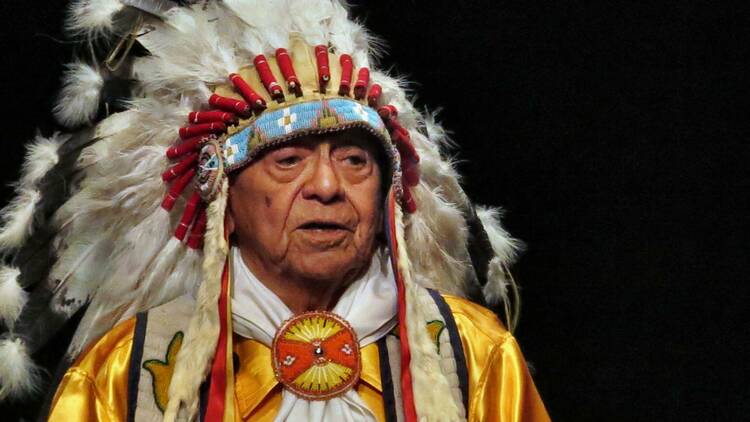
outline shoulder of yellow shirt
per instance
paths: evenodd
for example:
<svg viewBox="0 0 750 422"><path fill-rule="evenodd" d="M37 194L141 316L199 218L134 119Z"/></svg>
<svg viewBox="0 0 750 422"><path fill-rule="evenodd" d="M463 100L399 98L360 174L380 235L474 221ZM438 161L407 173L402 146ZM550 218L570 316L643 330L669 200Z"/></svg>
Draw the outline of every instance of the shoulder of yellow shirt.
<svg viewBox="0 0 750 422"><path fill-rule="evenodd" d="M478 340L491 344L503 344L511 335L493 312L482 306L460 297L447 294L441 294L449 306L460 331L467 330L471 333L462 333L465 338ZM135 323L135 317L121 323L106 334L88 350L80 355L72 367L92 375L96 373L98 368L106 366L107 360L112 358L118 352L129 352L133 342ZM85 368L79 365L85 361ZM482 336L481 340L474 336Z"/></svg>

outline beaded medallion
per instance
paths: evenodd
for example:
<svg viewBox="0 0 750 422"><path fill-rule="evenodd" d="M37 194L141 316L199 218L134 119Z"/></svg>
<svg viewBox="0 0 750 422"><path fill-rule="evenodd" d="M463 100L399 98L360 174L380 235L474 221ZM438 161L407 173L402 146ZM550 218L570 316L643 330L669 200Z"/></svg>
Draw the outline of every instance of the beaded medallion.
<svg viewBox="0 0 750 422"><path fill-rule="evenodd" d="M308 400L326 400L343 394L355 385L359 379L361 367L359 344L355 332L347 322L337 315L326 311L314 311L300 314L286 321L277 332L272 344L272 360L276 378L286 388L298 396Z"/></svg>

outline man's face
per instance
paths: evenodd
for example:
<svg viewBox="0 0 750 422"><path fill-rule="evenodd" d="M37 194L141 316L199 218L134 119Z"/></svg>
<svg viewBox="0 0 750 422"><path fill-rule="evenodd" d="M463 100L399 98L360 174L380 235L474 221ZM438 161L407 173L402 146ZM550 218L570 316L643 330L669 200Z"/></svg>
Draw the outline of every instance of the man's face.
<svg viewBox="0 0 750 422"><path fill-rule="evenodd" d="M268 151L235 176L230 186L227 225L236 237L244 259L255 270L265 273L331 282L349 279L369 264L375 247L376 236L381 226L381 171L376 159L376 148L361 130L347 130L335 134L310 136Z"/></svg>

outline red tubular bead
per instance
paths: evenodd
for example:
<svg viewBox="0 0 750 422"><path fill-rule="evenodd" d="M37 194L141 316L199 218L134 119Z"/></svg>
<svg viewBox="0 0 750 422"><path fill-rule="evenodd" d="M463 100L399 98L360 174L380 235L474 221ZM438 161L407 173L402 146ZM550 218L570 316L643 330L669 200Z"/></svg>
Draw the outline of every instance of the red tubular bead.
<svg viewBox="0 0 750 422"><path fill-rule="evenodd" d="M397 117L398 113L397 108L396 110L395 106L388 104L390 105L385 105L379 108L378 109L378 113L383 120L389 120L389 119Z"/></svg>
<svg viewBox="0 0 750 422"><path fill-rule="evenodd" d="M198 157L198 153L194 152L186 157L163 173L161 178L166 182L168 182L179 176L183 174L191 168L197 161Z"/></svg>
<svg viewBox="0 0 750 422"><path fill-rule="evenodd" d="M204 123L187 126L179 128L179 135L181 139L186 139L201 135L213 133L221 133L226 131L226 124L222 122L211 122L209 123Z"/></svg>
<svg viewBox="0 0 750 422"><path fill-rule="evenodd" d="M282 89L276 80L271 70L267 60L263 54L259 54L254 59L255 68L264 86L273 99L284 101L284 97Z"/></svg>
<svg viewBox="0 0 750 422"><path fill-rule="evenodd" d="M359 69L358 73L358 77L354 87L354 91L355 99L360 100L364 98L367 91L367 87L369 83L369 69L365 67Z"/></svg>
<svg viewBox="0 0 750 422"><path fill-rule="evenodd" d="M377 107L378 102L382 93L382 87L378 84L373 84L370 88L367 97L368 105L373 108Z"/></svg>
<svg viewBox="0 0 750 422"><path fill-rule="evenodd" d="M201 135L185 140L179 144L168 148L166 154L168 158L173 159L177 158L190 152L198 149L202 143L206 136L205 135Z"/></svg>
<svg viewBox="0 0 750 422"><path fill-rule="evenodd" d="M330 79L330 71L328 54L328 50L327 46L323 45L316 45L315 48L315 53L317 66L318 70L320 90L322 94L325 92L327 84Z"/></svg>
<svg viewBox="0 0 750 422"><path fill-rule="evenodd" d="M286 49L282 48L278 48L275 53L278 64L290 92L294 92L297 97L302 96L301 84L295 73L291 59Z"/></svg>
<svg viewBox="0 0 750 422"><path fill-rule="evenodd" d="M188 114L188 119L190 123L194 124L205 123L218 122L231 123L235 123L237 120L236 116L232 113L224 111L216 110L212 110L210 111L193 111Z"/></svg>
<svg viewBox="0 0 750 422"><path fill-rule="evenodd" d="M193 168L185 173L171 185L169 190L165 196L161 205L165 210L170 211L173 207L178 197L181 195L185 188L196 174L196 170Z"/></svg>
<svg viewBox="0 0 750 422"><path fill-rule="evenodd" d="M190 234L188 238L187 244L189 248L195 249L199 249L202 247L203 239L207 222L207 215L205 207L201 202L200 209L198 215L191 229Z"/></svg>
<svg viewBox="0 0 750 422"><path fill-rule="evenodd" d="M402 199L403 205L407 213L411 214L415 212L417 208L417 205L409 188L404 187L402 193Z"/></svg>
<svg viewBox="0 0 750 422"><path fill-rule="evenodd" d="M254 90L246 82L240 75L233 73L228 76L233 85L241 95L251 106L253 108L257 110L262 110L266 108L265 100Z"/></svg>
<svg viewBox="0 0 750 422"><path fill-rule="evenodd" d="M184 211L181 217L181 219L175 231L175 237L182 241L186 234L190 224L194 217L198 207L201 199L199 192L195 191L190 197L187 203Z"/></svg>
<svg viewBox="0 0 750 422"><path fill-rule="evenodd" d="M353 69L353 65L351 56L347 54L342 54L340 57L341 73L341 77L339 89L339 95L345 96L349 96L351 85L351 81Z"/></svg>
<svg viewBox="0 0 750 422"><path fill-rule="evenodd" d="M249 104L243 101L221 96L217 94L212 94L209 100L209 104L214 107L227 111L235 113L241 116L249 116L251 112L251 108Z"/></svg>

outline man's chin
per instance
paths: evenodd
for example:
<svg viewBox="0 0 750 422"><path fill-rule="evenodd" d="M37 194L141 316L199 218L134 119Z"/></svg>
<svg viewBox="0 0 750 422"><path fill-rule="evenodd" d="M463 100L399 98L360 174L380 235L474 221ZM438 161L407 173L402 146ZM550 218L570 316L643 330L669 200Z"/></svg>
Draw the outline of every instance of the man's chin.
<svg viewBox="0 0 750 422"><path fill-rule="evenodd" d="M342 256L341 251L319 251L306 254L299 259L295 259L290 262L290 270L297 276L304 279L317 280L323 282L333 282L350 278L359 273L361 269L369 263L369 261L356 256Z"/></svg>

